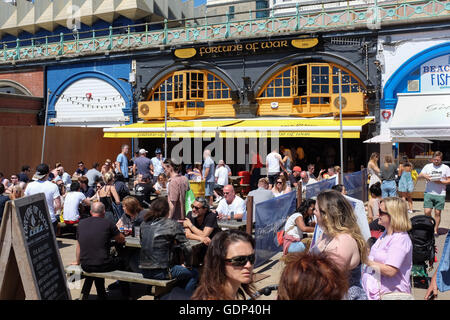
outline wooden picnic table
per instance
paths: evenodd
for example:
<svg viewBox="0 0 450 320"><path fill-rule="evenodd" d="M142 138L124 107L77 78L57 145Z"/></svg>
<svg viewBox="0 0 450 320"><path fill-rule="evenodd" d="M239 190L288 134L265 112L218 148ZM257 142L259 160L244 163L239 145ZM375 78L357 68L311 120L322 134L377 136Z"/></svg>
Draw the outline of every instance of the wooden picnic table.
<svg viewBox="0 0 450 320"><path fill-rule="evenodd" d="M141 248L140 239L137 237L128 236L126 237L125 238L125 247L136 248ZM192 248L202 245L202 242L201 242L197 240L190 240L190 239L188 240Z"/></svg>
<svg viewBox="0 0 450 320"><path fill-rule="evenodd" d="M247 223L246 221L228 220L218 220L218 224L221 229L245 229Z"/></svg>

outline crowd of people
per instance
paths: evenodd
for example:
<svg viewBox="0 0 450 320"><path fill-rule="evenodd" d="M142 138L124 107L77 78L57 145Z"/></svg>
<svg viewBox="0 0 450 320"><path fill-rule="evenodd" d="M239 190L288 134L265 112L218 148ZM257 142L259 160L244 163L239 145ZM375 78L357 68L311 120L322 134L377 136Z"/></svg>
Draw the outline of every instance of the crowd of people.
<svg viewBox="0 0 450 320"><path fill-rule="evenodd" d="M250 235L240 230L223 230L218 226L221 220L246 220L246 198L237 194L230 180L233 171L222 159L215 163L209 149L203 152L203 162L192 166L182 166L171 159L164 159L160 148L156 149L154 157L149 159L147 150L141 148L130 161L128 157L129 145L123 145L114 162L107 158L103 165L96 162L88 170L81 160L72 176L65 171L61 163L57 163L52 170L46 163L38 164L32 178L30 166L23 166L20 173L12 175L9 180L0 173L0 214L6 201L44 192L55 234L59 233L58 222L77 226L76 264L88 272L104 272L118 269L139 272L146 278L159 279L177 279L177 287L183 297L195 300L242 299L254 295L253 272L255 260L255 239ZM405 158L397 168L388 155L382 166L378 166L379 155L373 153L368 164L370 199L367 206L367 222L358 218L343 185L335 185L332 190L323 191L314 199L305 199L287 219L284 226L283 249L285 267L281 275L278 290L278 299L286 300L305 299L346 299L353 300L380 299L393 292L411 294L411 276L413 247L408 232L411 228L410 216L412 208L411 193L414 187L413 165ZM304 186L340 174L340 168L336 166L316 172L314 163L307 165L305 171L295 163L290 149L277 149L267 155L264 166L259 155L253 152L250 172L251 190L248 195L253 197L253 205L284 195L299 187L299 181ZM450 169L442 163L442 154L438 151L433 156L432 163L424 167L417 178L427 180L423 212L430 217L434 208L437 234L445 199L445 188L450 182ZM110 250L111 243L122 245L127 236L139 237L141 246L138 256L123 256ZM88 278L83 285L82 297L87 299L94 281L99 299L107 298L104 280ZM190 189L190 182L205 181L204 196L198 196L186 207L186 195ZM193 265L193 252L190 240L198 240L202 248L196 252L200 265ZM130 290L126 283L118 282L122 294L129 298ZM434 277L427 296L436 294L436 277ZM368 237L365 229L379 232L376 236ZM267 173L264 177L261 170L265 165Z"/></svg>

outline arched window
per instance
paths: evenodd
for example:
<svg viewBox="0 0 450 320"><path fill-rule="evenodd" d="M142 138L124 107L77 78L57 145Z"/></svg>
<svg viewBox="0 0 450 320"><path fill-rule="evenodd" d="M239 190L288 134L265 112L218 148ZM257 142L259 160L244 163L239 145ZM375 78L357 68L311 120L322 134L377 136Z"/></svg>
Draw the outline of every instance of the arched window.
<svg viewBox="0 0 450 320"><path fill-rule="evenodd" d="M185 119L200 117L206 117L235 116L230 88L220 77L206 70L182 70L173 73L164 78L152 89L147 97L147 101L139 103L147 105L142 109L148 113L142 112L139 106L139 117L146 119L159 119L164 115L160 113L162 107L167 100L168 114L171 117Z"/></svg>
<svg viewBox="0 0 450 320"><path fill-rule="evenodd" d="M5 93L23 95L31 96L32 95L30 91L22 85L21 84L14 81L8 80L0 80L0 93Z"/></svg>
<svg viewBox="0 0 450 320"><path fill-rule="evenodd" d="M344 113L361 114L366 113L366 108L364 100L364 89L361 82L352 74L348 70L336 65L325 63L309 63L291 66L274 75L267 83L260 92L258 99L260 105L259 112L260 115L278 114L289 115L318 115L326 113L335 113L335 101L336 97L339 93L339 82L338 71L341 70L342 79L341 84L342 92L346 105L343 110Z"/></svg>

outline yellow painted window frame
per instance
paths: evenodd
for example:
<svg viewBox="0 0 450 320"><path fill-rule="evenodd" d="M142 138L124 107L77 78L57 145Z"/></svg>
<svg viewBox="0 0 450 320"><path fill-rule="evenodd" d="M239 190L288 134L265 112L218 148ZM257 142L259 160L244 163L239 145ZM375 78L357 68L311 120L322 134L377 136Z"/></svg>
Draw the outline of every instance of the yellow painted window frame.
<svg viewBox="0 0 450 320"><path fill-rule="evenodd" d="M338 65L330 63L304 63L306 64L301 64L290 66L273 75L266 83L257 95L259 99L288 98L299 99L300 104L295 106L300 107L310 105L310 98L313 97L323 98L330 97L330 102L327 104L311 104L314 106L322 106L331 104L331 95L334 94L333 89L335 85L334 80L333 68L337 68L342 70L342 77L344 80L344 76L349 76L350 83L342 83L342 87L348 86L350 92L342 92L345 93L352 94L352 88L353 84L358 86L358 92L360 92L364 87L361 81L352 73L348 70ZM328 93L313 93L312 90L313 83L312 82L312 67L328 67ZM275 95L276 91L275 88L279 88L275 84L277 78L284 74L286 70L290 70L291 79L290 84L290 96L284 96L284 87L282 84L281 91L282 95L280 96ZM298 87L298 67L307 66L307 95L299 96ZM267 92L268 89L274 89L274 96L269 96ZM302 98L307 98L307 104L301 104ZM352 82L353 78L357 82Z"/></svg>
<svg viewBox="0 0 450 320"><path fill-rule="evenodd" d="M188 102L208 102L232 100L231 97L231 90L229 85L222 79L214 73L204 70L184 70L174 72L168 75L158 82L151 92L148 94L147 99L150 101L162 101L161 98L164 94L164 90L160 90L164 84L165 80L171 79L168 85L171 89L167 91L168 95L172 98L167 100L170 102L183 102L186 107ZM193 85L192 74L197 74L197 80L198 78L198 74L203 74L203 98L192 97L192 91ZM183 76L183 84L182 88L183 98L175 98L175 77ZM189 79L189 87L191 91L187 93L188 86L187 85L187 79ZM208 98L208 92L212 92L213 98ZM212 75L212 81L208 80L208 75ZM220 88L216 88L216 83L220 83ZM209 83L212 82L212 89L209 89ZM220 98L216 98L218 94L215 94L220 91ZM199 90L195 88L195 92L199 93ZM226 90L227 92L227 97L224 97ZM155 99L156 94L160 98Z"/></svg>

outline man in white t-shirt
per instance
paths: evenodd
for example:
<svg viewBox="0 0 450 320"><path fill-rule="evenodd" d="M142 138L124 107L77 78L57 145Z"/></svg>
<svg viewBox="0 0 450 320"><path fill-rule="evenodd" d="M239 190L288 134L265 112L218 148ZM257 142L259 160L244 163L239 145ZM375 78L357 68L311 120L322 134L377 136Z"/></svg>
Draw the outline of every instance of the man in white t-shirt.
<svg viewBox="0 0 450 320"><path fill-rule="evenodd" d="M53 181L56 182L60 180L62 180L63 181L65 186L68 187L71 183L71 176L66 172L65 172L63 167L62 166L58 166L56 170L57 174Z"/></svg>
<svg viewBox="0 0 450 320"><path fill-rule="evenodd" d="M281 171L281 170L285 170L281 155L278 153L277 148L274 148L271 153L269 153L266 157L266 164L267 176L269 180L269 188L271 189L273 186Z"/></svg>
<svg viewBox="0 0 450 320"><path fill-rule="evenodd" d="M446 165L442 163L443 155L441 151L437 151L433 154L432 163L426 164L417 178L423 178L427 180L424 196L424 215L431 216L434 207L435 211L435 216L434 218L436 222L435 229L435 233L438 234L438 229L441 218L441 212L444 208L446 195L446 187L450 182L450 168Z"/></svg>
<svg viewBox="0 0 450 320"><path fill-rule="evenodd" d="M61 208L61 202L59 190L56 184L48 181L49 167L47 164L43 163L36 166L36 172L32 178L34 181L28 184L25 190L24 196L28 196L40 193L44 193L49 211L50 216L53 227L56 235L58 221L55 216L55 212Z"/></svg>
<svg viewBox="0 0 450 320"><path fill-rule="evenodd" d="M225 166L225 164L223 160L220 160L218 164L217 168L214 174L215 175L216 185L220 185L222 188L226 185L228 184L228 170Z"/></svg>
<svg viewBox="0 0 450 320"><path fill-rule="evenodd" d="M223 189L225 185L228 185L228 182L229 172L223 160L220 160L216 168L214 173L215 179L214 193L216 196L216 202L220 201L223 197Z"/></svg>
<svg viewBox="0 0 450 320"><path fill-rule="evenodd" d="M246 207L245 202L243 199L236 195L234 189L232 185L226 185L223 190L224 198L220 201L216 210L218 214L218 219L225 220L236 219L236 220L245 218L246 214Z"/></svg>
<svg viewBox="0 0 450 320"><path fill-rule="evenodd" d="M80 218L79 209L79 204L83 203L90 206L90 200L81 192L81 188L79 182L75 181L70 185L70 192L67 193L65 197L64 202L63 216L65 224L73 224L78 222Z"/></svg>

